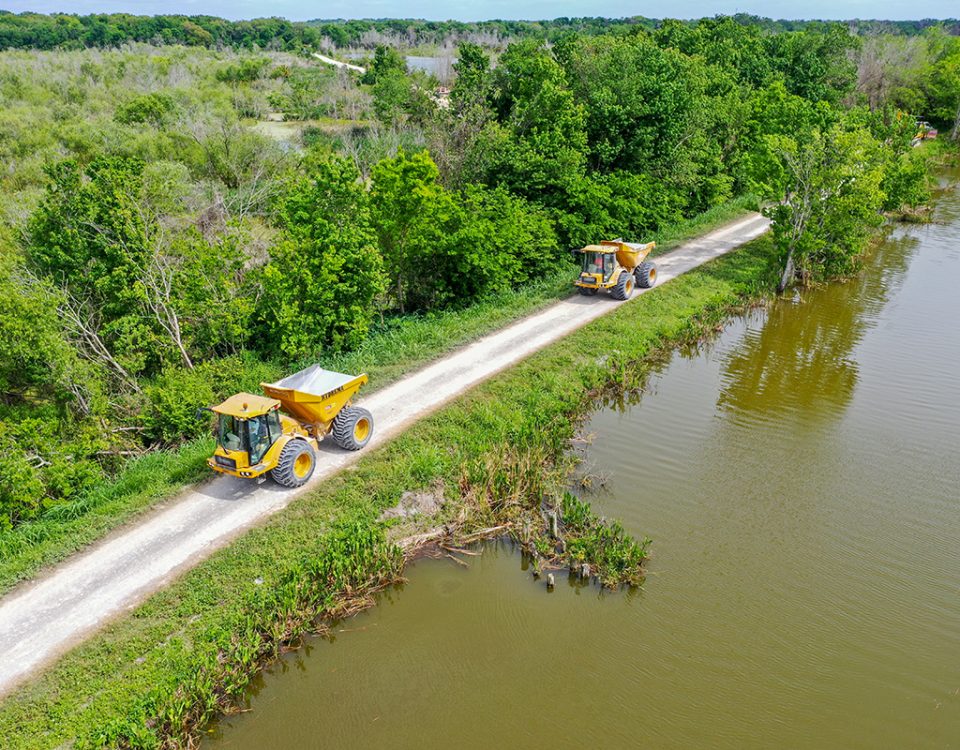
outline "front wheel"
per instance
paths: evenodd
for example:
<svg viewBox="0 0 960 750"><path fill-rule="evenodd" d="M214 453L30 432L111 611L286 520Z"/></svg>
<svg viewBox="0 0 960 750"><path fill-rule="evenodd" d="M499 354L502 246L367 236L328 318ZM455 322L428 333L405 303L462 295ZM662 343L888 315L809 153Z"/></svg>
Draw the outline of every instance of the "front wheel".
<svg viewBox="0 0 960 750"><path fill-rule="evenodd" d="M635 282L633 274L624 270L618 278L616 284L611 293L614 298L621 301L629 299L633 294Z"/></svg>
<svg viewBox="0 0 960 750"><path fill-rule="evenodd" d="M343 449L355 451L364 447L371 439L373 432L373 418L371 413L363 408L350 406L343 409L334 419L332 429L332 436L335 443Z"/></svg>
<svg viewBox="0 0 960 750"><path fill-rule="evenodd" d="M654 263L648 261L641 264L635 269L634 273L637 285L641 288L648 288L653 287L656 282L657 276L657 269Z"/></svg>
<svg viewBox="0 0 960 750"><path fill-rule="evenodd" d="M317 463L314 452L311 446L303 440L293 439L288 442L281 451L277 465L271 472L272 478L283 487L294 488L302 486L311 478Z"/></svg>
<svg viewBox="0 0 960 750"><path fill-rule="evenodd" d="M577 287L579 294L583 296L593 296L597 294L597 289L593 288L585 287Z"/></svg>

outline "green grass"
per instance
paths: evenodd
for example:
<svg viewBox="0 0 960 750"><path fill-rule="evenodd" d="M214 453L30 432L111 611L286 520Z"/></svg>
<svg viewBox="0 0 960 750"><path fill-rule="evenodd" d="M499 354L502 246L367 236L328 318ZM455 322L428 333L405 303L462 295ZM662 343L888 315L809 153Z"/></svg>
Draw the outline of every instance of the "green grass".
<svg viewBox="0 0 960 750"><path fill-rule="evenodd" d="M56 748L76 740L76 747L107 746L153 747L171 736L182 741L190 718L207 719L217 707L240 695L259 664L257 654L267 653L286 637L285 622L301 623L314 602L319 612L334 593L315 576L333 539L343 546L343 523L363 524L394 503L405 490L442 486L449 501L443 512L452 518L469 502L482 507L486 487L496 486L504 457L523 463L525 457L562 457L579 420L608 388L636 386L646 372L648 356L671 342L695 336L724 317L732 305L770 289L776 278L769 239L764 238L737 252L688 273L604 317L474 389L377 450L361 458L353 470L337 475L190 571L130 613L119 618L0 705L0 746L11 750ZM614 552L629 542L615 533L591 543ZM366 571L362 559L356 564L361 579Z"/></svg>
<svg viewBox="0 0 960 750"><path fill-rule="evenodd" d="M116 479L102 483L73 503L54 506L38 521L25 523L13 530L0 532L0 592L8 590L18 582L33 575L43 566L59 560L101 538L113 529L146 508L209 476L205 461L213 449L213 438L189 442L177 451L165 451L149 454L131 461Z"/></svg>
<svg viewBox="0 0 960 750"><path fill-rule="evenodd" d="M210 439L189 441L176 450L154 453L131 461L116 477L101 484L72 503L61 505L34 521L0 533L0 594L35 575L44 567L63 560L159 502L177 495L187 486L208 476L204 458L213 451ZM570 295L574 268L563 262L555 273L540 282L475 303L468 308L426 315L387 318L379 323L358 350L325 358L323 364L329 369L345 372L367 372L371 380L362 393L366 395L474 340ZM657 236L659 253L734 219L756 205L749 196L720 206ZM264 363L257 366L266 373L273 367Z"/></svg>

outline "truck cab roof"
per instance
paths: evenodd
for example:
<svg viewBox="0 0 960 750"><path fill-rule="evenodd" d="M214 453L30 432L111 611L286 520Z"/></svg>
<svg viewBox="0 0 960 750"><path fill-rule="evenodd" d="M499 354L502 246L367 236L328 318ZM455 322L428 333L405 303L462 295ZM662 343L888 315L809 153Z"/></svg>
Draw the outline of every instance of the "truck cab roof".
<svg viewBox="0 0 960 750"><path fill-rule="evenodd" d="M247 419L265 414L281 405L279 400L249 393L241 392L230 397L217 406L212 407L211 411L241 419Z"/></svg>

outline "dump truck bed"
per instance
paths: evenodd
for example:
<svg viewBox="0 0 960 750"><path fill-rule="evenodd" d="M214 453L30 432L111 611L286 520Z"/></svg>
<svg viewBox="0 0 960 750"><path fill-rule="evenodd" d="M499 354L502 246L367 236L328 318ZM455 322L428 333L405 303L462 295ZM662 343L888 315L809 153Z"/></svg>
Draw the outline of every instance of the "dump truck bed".
<svg viewBox="0 0 960 750"><path fill-rule="evenodd" d="M619 240L603 241L600 244L608 250L615 250L618 262L628 270L632 270L643 262L649 254L656 247L656 242L640 243L630 243Z"/></svg>
<svg viewBox="0 0 960 750"><path fill-rule="evenodd" d="M352 375L326 370L318 365L314 365L274 383L261 383L261 387L266 395L280 401L284 410L293 417L305 424L319 426L325 430L337 415L356 393L360 387L368 381L366 374Z"/></svg>

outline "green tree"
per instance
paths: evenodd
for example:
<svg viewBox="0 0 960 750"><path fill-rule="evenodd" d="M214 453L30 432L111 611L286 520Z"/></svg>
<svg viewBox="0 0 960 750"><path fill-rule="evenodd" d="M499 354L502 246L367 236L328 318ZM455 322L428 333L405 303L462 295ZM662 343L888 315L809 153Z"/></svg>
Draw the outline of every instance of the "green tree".
<svg viewBox="0 0 960 750"><path fill-rule="evenodd" d="M373 86L373 108L378 120L388 125L397 126L404 120L411 109L415 94L413 83L405 72L391 72L379 76Z"/></svg>
<svg viewBox="0 0 960 750"><path fill-rule="evenodd" d="M690 131L693 110L703 96L704 76L687 57L673 50L661 49L644 35L625 39L582 38L571 56L569 78L573 81L576 100L583 103L590 115L586 120L592 165L599 170L621 169L659 173L673 168L678 147Z"/></svg>
<svg viewBox="0 0 960 750"><path fill-rule="evenodd" d="M538 41L530 40L510 45L501 57L494 74L492 102L506 137L501 137L494 128L488 131L499 152L489 160L488 182L504 185L517 194L554 206L562 204L561 196L569 181L582 174L586 165L587 140L585 108L568 86L566 74L549 51Z"/></svg>
<svg viewBox="0 0 960 750"><path fill-rule="evenodd" d="M768 136L785 136L801 143L819 129L825 129L838 119L834 111L827 103L815 103L788 92L782 81L775 81L769 85L752 92L744 107L736 132L736 144L732 167L738 190L779 199L785 192L787 178L780 155L776 150L778 141Z"/></svg>
<svg viewBox="0 0 960 750"><path fill-rule="evenodd" d="M29 224L28 260L40 275L62 289L65 300L62 311L74 338L90 358L107 366L120 381L134 390L139 390L135 375L159 364L155 356L153 332L141 315L145 294L142 277L151 255L148 238L152 221L143 213L140 201L144 162L130 158L106 157L95 160L86 169L72 161L62 162L49 169L50 184Z"/></svg>
<svg viewBox="0 0 960 750"><path fill-rule="evenodd" d="M401 312L432 307L444 301L437 296L444 286L442 269L436 268L436 257L449 242L453 232L459 224L461 211L450 193L440 184L438 168L427 152L423 151L408 155L401 150L395 158L382 160L373 169L370 196L372 218L391 284L391 291L395 304Z"/></svg>
<svg viewBox="0 0 960 750"><path fill-rule="evenodd" d="M858 46L858 40L842 24L832 23L819 28L815 27L801 31L773 35L766 37L772 68L782 76L788 91L811 101L826 101L836 105L853 89L856 79L856 68L849 53Z"/></svg>
<svg viewBox="0 0 960 750"><path fill-rule="evenodd" d="M490 63L488 56L479 45L469 42L465 42L460 44L457 50L458 60L453 66L456 75L456 79L450 94L450 102L455 111L462 113L478 106L483 106L489 97L491 80Z"/></svg>
<svg viewBox="0 0 960 750"><path fill-rule="evenodd" d="M407 70L405 59L401 53L394 48L383 45L376 45L373 60L361 78L362 83L370 85L375 84L382 78L398 74L405 74Z"/></svg>
<svg viewBox="0 0 960 750"><path fill-rule="evenodd" d="M443 269L441 274L444 296L461 304L472 301L490 292L505 291L539 278L553 270L561 257L557 237L547 212L510 193L502 187L491 189L479 185L467 187L457 198L463 210L459 227L448 242L439 245L444 254L436 266Z"/></svg>
<svg viewBox="0 0 960 750"><path fill-rule="evenodd" d="M837 125L824 133L817 132L802 145L786 137L771 137L781 158L786 176L786 195L767 212L773 219L773 236L784 258L784 267L779 288L783 289L796 277L802 281L849 273L854 269L872 230L882 223L881 212L885 199L881 186L884 175L883 154L879 143L865 130L846 131Z"/></svg>
<svg viewBox="0 0 960 750"><path fill-rule="evenodd" d="M931 61L923 85L925 91L928 109L925 115L949 131L951 138L955 140L960 136L960 40L955 36L946 36L941 30L930 34Z"/></svg>
<svg viewBox="0 0 960 750"><path fill-rule="evenodd" d="M115 116L116 121L124 124L147 123L157 127L162 127L166 122L175 105L173 98L168 94L161 92L152 92L134 98L118 107Z"/></svg>
<svg viewBox="0 0 960 750"><path fill-rule="evenodd" d="M39 397L44 399L55 398L70 400L63 374L76 368L76 353L65 340L57 312L62 298L52 286L31 275L28 270L10 260L4 259L0 263L0 295L5 301L3 312L0 316L0 393L6 402L21 401Z"/></svg>
<svg viewBox="0 0 960 750"><path fill-rule="evenodd" d="M259 330L253 345L265 353L276 354L292 359L317 356L323 350L338 351L356 347L364 339L375 312L374 299L384 288L383 264L377 251L366 194L359 183L359 175L352 163L339 159L311 163L307 176L293 183L279 206L279 220L284 232L262 273L263 293L258 310Z"/></svg>

